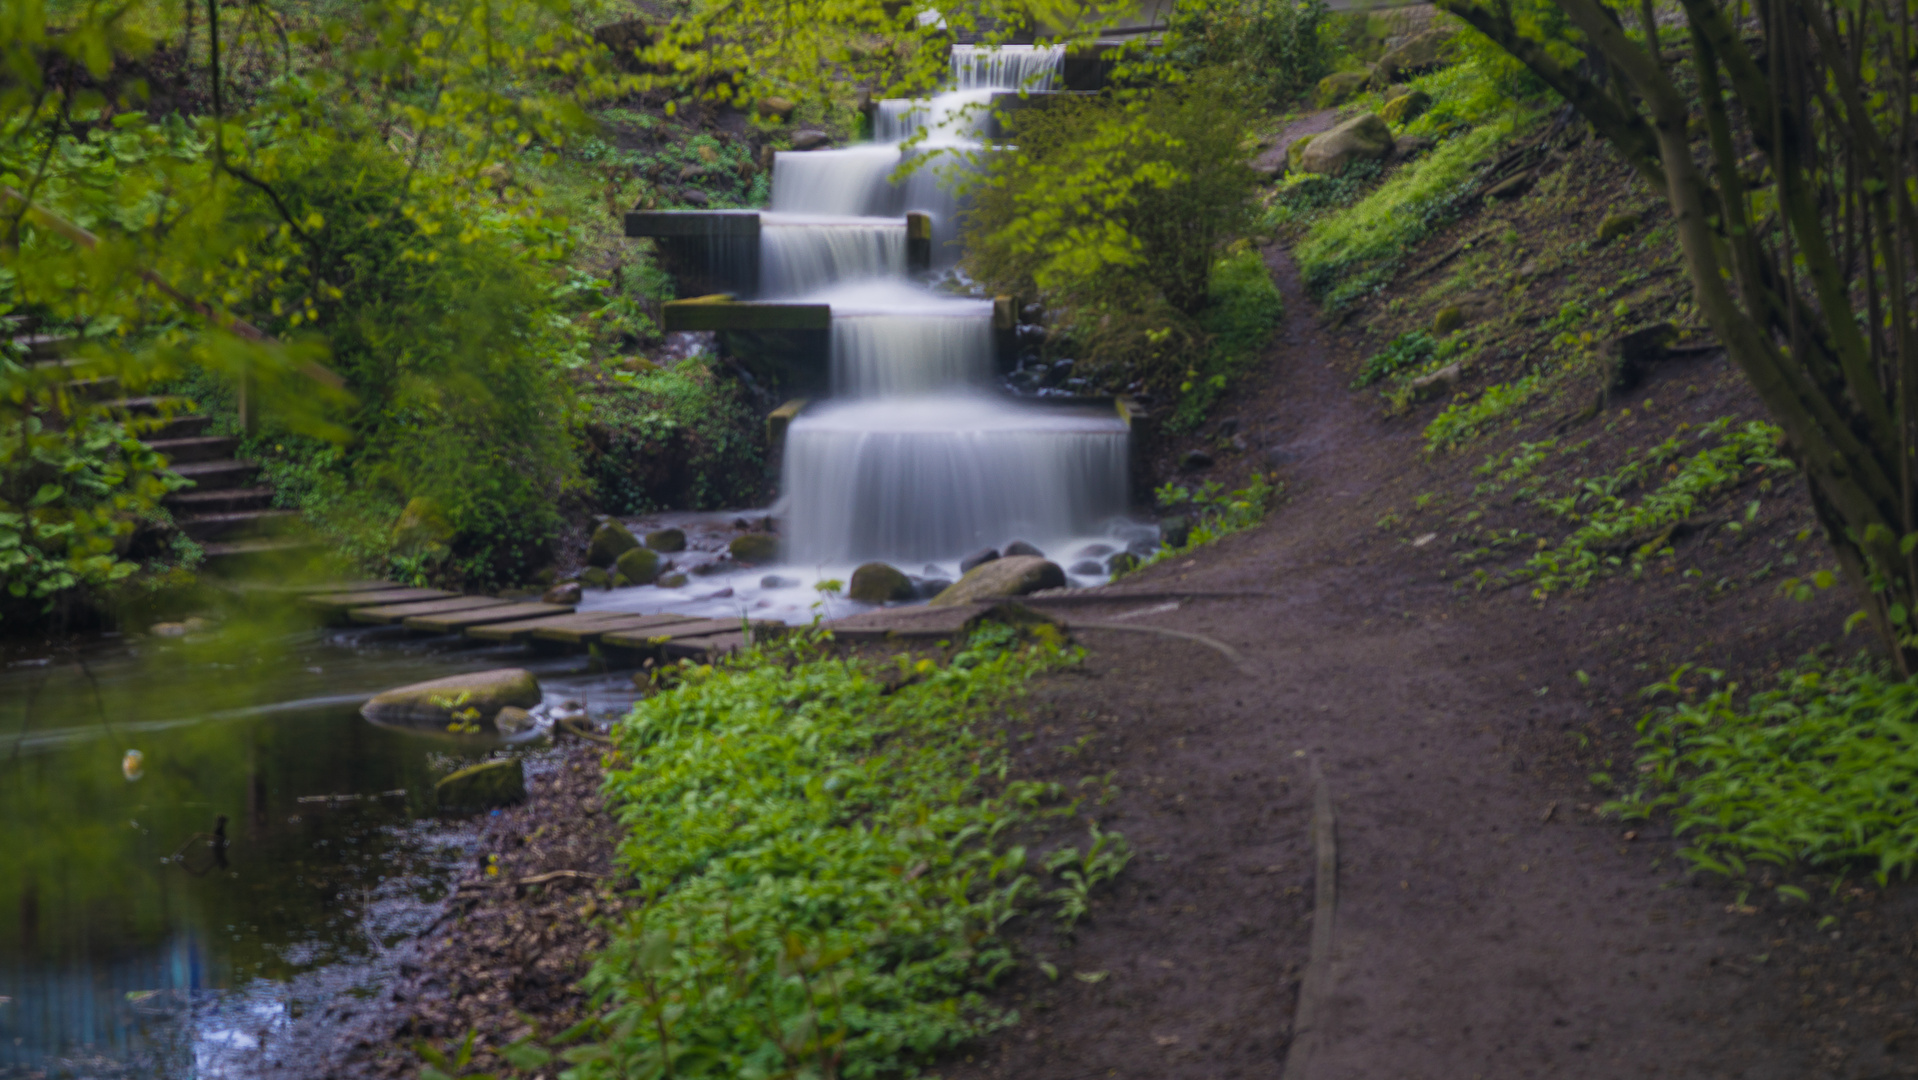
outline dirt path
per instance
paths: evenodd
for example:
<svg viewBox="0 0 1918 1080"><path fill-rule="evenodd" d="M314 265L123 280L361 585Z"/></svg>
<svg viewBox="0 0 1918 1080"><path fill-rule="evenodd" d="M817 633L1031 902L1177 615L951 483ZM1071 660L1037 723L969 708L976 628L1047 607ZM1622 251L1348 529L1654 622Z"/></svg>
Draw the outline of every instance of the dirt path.
<svg viewBox="0 0 1918 1080"><path fill-rule="evenodd" d="M1610 612L1461 602L1408 549L1373 540L1376 490L1417 456L1412 429L1391 430L1347 391L1287 257L1269 255L1292 314L1261 396L1240 413L1275 445L1290 496L1267 525L1131 579L1115 592L1204 591L1204 599L1103 604L1097 617L1212 636L1236 648L1258 674L1251 678L1205 647L1145 634L1085 630L1087 671L1058 679L1045 698L1059 718L1108 718L1122 797L1109 816L1145 854L1081 938L1073 963L1111 973L1095 985L1046 990L1036 977L1016 990L1042 1006L1034 1020L951 1074L1037 1078L1279 1076L1311 910L1306 754L1319 760L1336 802L1341 863L1334 952L1310 1060L1292 1062L1289 1080L1550 1077L1802 1077L1818 1075L1813 1048L1775 1003L1781 995L1753 976L1771 931L1728 907L1724 890L1690 883L1653 829L1633 838L1577 800L1596 798L1541 760L1572 725L1590 719L1570 669L1593 619Z"/></svg>

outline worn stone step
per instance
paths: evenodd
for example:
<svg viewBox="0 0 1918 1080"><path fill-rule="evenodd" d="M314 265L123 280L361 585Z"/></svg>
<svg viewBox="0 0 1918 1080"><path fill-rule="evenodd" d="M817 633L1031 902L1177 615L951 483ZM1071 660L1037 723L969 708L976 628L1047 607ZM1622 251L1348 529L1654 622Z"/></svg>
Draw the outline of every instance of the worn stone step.
<svg viewBox="0 0 1918 1080"><path fill-rule="evenodd" d="M283 533L299 519L296 510L255 509L220 513L197 514L182 518L176 517L176 522L183 533L197 541L233 539L248 536L265 537Z"/></svg>
<svg viewBox="0 0 1918 1080"><path fill-rule="evenodd" d="M513 606L512 602L484 596L458 596L446 599L387 604L349 609L347 615L351 621L380 625L400 623L413 616L435 615L489 608Z"/></svg>
<svg viewBox="0 0 1918 1080"><path fill-rule="evenodd" d="M275 490L267 485L209 490L185 489L168 494L161 503L174 511L176 516L226 513L239 511L269 509Z"/></svg>
<svg viewBox="0 0 1918 1080"><path fill-rule="evenodd" d="M225 460L231 460L231 455L239 441L236 437L195 435L181 438L143 438L151 449L166 456L170 463L179 464Z"/></svg>
<svg viewBox="0 0 1918 1080"><path fill-rule="evenodd" d="M133 433L150 444L157 440L187 439L203 436L214 418L199 414L179 414L163 420L156 417L134 419Z"/></svg>
<svg viewBox="0 0 1918 1080"><path fill-rule="evenodd" d="M668 662L686 659L702 662L710 662L745 648L754 642L766 640L767 635L756 632L753 640L749 641L748 636L738 630L727 633L694 637L676 638L661 644L659 654L662 659Z"/></svg>
<svg viewBox="0 0 1918 1080"><path fill-rule="evenodd" d="M176 395L145 395L147 396L124 397L101 403L107 408L138 416L145 416L188 407L189 403L187 399Z"/></svg>
<svg viewBox="0 0 1918 1080"><path fill-rule="evenodd" d="M195 462L170 467L170 471L186 479L193 481L197 490L206 491L241 487L249 485L260 469L256 463L231 460Z"/></svg>
<svg viewBox="0 0 1918 1080"><path fill-rule="evenodd" d="M527 619L568 614L573 611L572 605L560 605L537 602L519 602L459 612L409 617L402 624L409 630L437 633L457 633L470 627L488 623L521 621Z"/></svg>

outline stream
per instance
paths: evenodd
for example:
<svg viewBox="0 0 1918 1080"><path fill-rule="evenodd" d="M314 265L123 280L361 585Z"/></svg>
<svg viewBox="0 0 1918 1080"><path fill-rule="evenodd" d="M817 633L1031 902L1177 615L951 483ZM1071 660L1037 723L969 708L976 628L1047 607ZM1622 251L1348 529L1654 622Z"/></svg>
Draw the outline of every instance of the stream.
<svg viewBox="0 0 1918 1080"><path fill-rule="evenodd" d="M517 648L479 648L455 638L418 639L387 629L338 630L238 620L179 638L106 636L65 649L5 654L0 684L0 912L0 1078L239 1077L324 1040L381 988L401 960L399 946L427 929L458 865L471 854L472 829L433 812L435 779L499 749L499 741L394 731L365 722L357 707L378 690L462 671L521 664L537 673L550 701L580 700L596 718L625 710L634 698L628 674L588 674L582 657L533 658ZM549 767L546 753L528 748L529 778ZM224 815L225 850L209 838Z"/></svg>

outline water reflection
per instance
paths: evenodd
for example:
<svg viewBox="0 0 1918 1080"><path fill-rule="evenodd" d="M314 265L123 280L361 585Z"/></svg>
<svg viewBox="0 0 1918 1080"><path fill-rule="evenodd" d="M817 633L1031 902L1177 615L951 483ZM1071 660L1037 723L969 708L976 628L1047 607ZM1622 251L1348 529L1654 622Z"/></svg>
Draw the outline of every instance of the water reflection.
<svg viewBox="0 0 1918 1080"><path fill-rule="evenodd" d="M432 783L440 775L495 748L485 741L430 739L368 725L356 715L359 703L379 689L461 671L524 662L526 657L378 631L330 633L296 626L233 624L200 640L98 641L49 656L12 657L0 672L0 907L14 931L0 934L0 1077L247 1076L290 1049L302 1029L335 1025L376 994L391 969L393 947L426 929L453 868L470 854L466 831L432 816ZM565 674L577 660L547 661L541 677L551 693L594 696L603 708L623 705L619 679Z"/></svg>

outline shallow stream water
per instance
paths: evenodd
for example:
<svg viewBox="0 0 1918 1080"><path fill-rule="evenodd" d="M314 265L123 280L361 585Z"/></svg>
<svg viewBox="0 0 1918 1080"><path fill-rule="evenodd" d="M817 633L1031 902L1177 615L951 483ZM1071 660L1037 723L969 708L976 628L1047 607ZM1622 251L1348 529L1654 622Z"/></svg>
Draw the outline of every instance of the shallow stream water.
<svg viewBox="0 0 1918 1080"><path fill-rule="evenodd" d="M366 1004L400 961L397 947L431 925L454 870L472 853L471 829L434 811L432 785L440 775L502 749L497 740L383 729L361 719L357 707L380 689L464 671L511 665L533 668L549 700L578 699L597 717L624 710L634 697L627 676L588 674L578 657L536 660L513 648L475 648L456 639L410 637L388 630L332 630L233 622L187 638L97 638L67 648L12 651L0 667L0 955L0 1077L244 1077L315 1044ZM529 776L543 771L542 755L528 753ZM211 839L224 815L226 846Z"/></svg>

